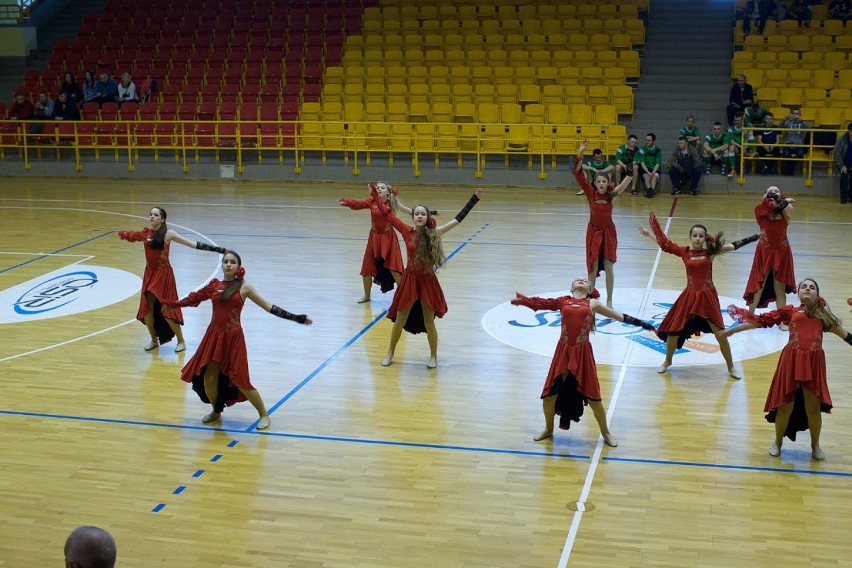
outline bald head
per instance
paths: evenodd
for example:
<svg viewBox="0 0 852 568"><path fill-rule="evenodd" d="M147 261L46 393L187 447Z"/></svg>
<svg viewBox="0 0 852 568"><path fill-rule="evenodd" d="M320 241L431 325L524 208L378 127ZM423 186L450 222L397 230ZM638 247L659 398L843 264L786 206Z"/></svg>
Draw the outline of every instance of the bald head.
<svg viewBox="0 0 852 568"><path fill-rule="evenodd" d="M66 541L64 550L66 568L113 568L115 564L117 551L114 539L107 531L94 526L82 526L73 530Z"/></svg>

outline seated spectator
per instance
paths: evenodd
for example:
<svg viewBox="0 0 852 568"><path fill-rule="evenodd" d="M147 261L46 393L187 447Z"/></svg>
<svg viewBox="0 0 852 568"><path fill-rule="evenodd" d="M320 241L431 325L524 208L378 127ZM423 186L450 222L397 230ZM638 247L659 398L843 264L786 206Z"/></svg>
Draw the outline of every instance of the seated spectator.
<svg viewBox="0 0 852 568"><path fill-rule="evenodd" d="M638 192L636 185L639 177L639 168L637 160L637 136L630 134L626 143L620 146L617 150L615 156L616 163L615 167L616 177L616 185L620 185L623 174L632 176L632 182L631 193L636 196Z"/></svg>
<svg viewBox="0 0 852 568"><path fill-rule="evenodd" d="M611 173L615 170L615 166L609 162L604 160L602 149L593 149L592 159L585 162L581 165L582 169L587 173L587 176L592 182L597 173L602 173L607 174L611 179Z"/></svg>
<svg viewBox="0 0 852 568"><path fill-rule="evenodd" d="M53 100L46 91L39 91L38 99L35 104L32 119L35 120L49 120L53 118L55 105ZM28 131L29 134L40 134L43 128L43 122L35 122L29 126Z"/></svg>
<svg viewBox="0 0 852 568"><path fill-rule="evenodd" d="M142 84L141 89L139 89L140 97L140 102L149 102L155 99L156 95L157 87L157 80L154 78L149 76Z"/></svg>
<svg viewBox="0 0 852 568"><path fill-rule="evenodd" d="M684 186L688 181L690 194L694 196L698 194L697 188L702 175L701 159L695 148L689 145L687 137L680 136L677 143L677 147L673 152L670 160L671 166L668 172L672 183L672 195L680 195Z"/></svg>
<svg viewBox="0 0 852 568"><path fill-rule="evenodd" d="M794 109L779 126L788 129L784 134L784 146L782 149L782 155L786 158L791 158L800 159L804 156L805 150L805 143L806 130L811 127L804 121L800 119L800 109ZM790 160L786 160L782 162L782 174L787 176L794 175L796 167L796 161Z"/></svg>
<svg viewBox="0 0 852 568"><path fill-rule="evenodd" d="M774 124L774 115L771 113L767 113L765 119L765 125L755 132L757 144L756 150L758 155L762 158L769 156L776 158L781 157L781 149L778 143L780 134ZM761 174L777 174L777 160L771 160L763 159L758 162L759 170Z"/></svg>
<svg viewBox="0 0 852 568"><path fill-rule="evenodd" d="M14 101L7 110L8 117L12 120L28 120L32 118L34 113L34 108L32 104L23 93L16 93Z"/></svg>
<svg viewBox="0 0 852 568"><path fill-rule="evenodd" d="M757 33L761 36L763 33L767 18L763 10L764 1L758 0L748 0L744 6L743 19L743 31L745 35L750 34L752 25L757 26Z"/></svg>
<svg viewBox="0 0 852 568"><path fill-rule="evenodd" d="M717 164L721 167L721 175L727 175L726 164L724 157L728 149L727 135L723 130L722 122L716 121L713 125L711 133L705 136L703 149L704 151L704 172L708 175L711 171L712 165Z"/></svg>
<svg viewBox="0 0 852 568"><path fill-rule="evenodd" d="M852 202L852 168L852 121L847 126L847 133L839 136L834 149L834 162L840 174L840 192L841 204L846 204Z"/></svg>
<svg viewBox="0 0 852 568"><path fill-rule="evenodd" d="M686 125L680 129L678 133L678 139L682 136L686 137L689 146L696 150L697 152L701 144L701 136L699 128L695 124L695 117L691 115L686 117Z"/></svg>
<svg viewBox="0 0 852 568"><path fill-rule="evenodd" d="M84 95L80 86L71 72L65 72L61 89L67 96L67 101L73 104L80 106L84 100Z"/></svg>
<svg viewBox="0 0 852 568"><path fill-rule="evenodd" d="M81 116L79 106L70 101L67 92L63 90L58 93L58 99L54 106L54 112L52 116L53 120L80 120Z"/></svg>
<svg viewBox="0 0 852 568"><path fill-rule="evenodd" d="M754 101L744 112L744 126L749 127L764 126L767 114L767 110L762 108L758 101Z"/></svg>
<svg viewBox="0 0 852 568"><path fill-rule="evenodd" d="M746 82L745 75L740 74L731 89L729 97L729 103L727 109L728 124L733 125L734 114L744 112L746 107L750 106L754 101L754 95L752 86Z"/></svg>
<svg viewBox="0 0 852 568"><path fill-rule="evenodd" d="M121 81L117 86L118 94L118 103L131 102L139 103L139 99L137 95L136 86L132 81L128 72L122 72Z"/></svg>
<svg viewBox="0 0 852 568"><path fill-rule="evenodd" d="M93 100L101 105L106 102L118 102L118 86L114 79L111 78L108 72L102 71L99 76L98 80L94 86L95 94Z"/></svg>
<svg viewBox="0 0 852 568"><path fill-rule="evenodd" d="M852 1L848 0L832 0L829 5L829 13L831 18L843 21L845 24L852 16Z"/></svg>
<svg viewBox="0 0 852 568"><path fill-rule="evenodd" d="M66 568L113 568L116 562L117 554L116 542L108 532L100 528L92 526L81 526L73 530L66 540L64 547L65 564Z"/></svg>
<svg viewBox="0 0 852 568"><path fill-rule="evenodd" d="M90 69L85 71L84 79L82 87L83 95L84 95L80 105L82 108L82 104L86 102L96 102L95 97L96 93L95 89L96 81L94 71Z"/></svg>
<svg viewBox="0 0 852 568"><path fill-rule="evenodd" d="M656 135L653 133L648 133L645 139L646 145L639 150L639 154L638 161L643 180L645 184L645 197L652 198L656 192L656 186L660 178L660 172L662 165L662 151L659 147L655 145Z"/></svg>
<svg viewBox="0 0 852 568"><path fill-rule="evenodd" d="M798 21L800 25L804 25L805 27L809 27L811 19L811 2L808 0L793 0L786 14L787 19L794 19Z"/></svg>
<svg viewBox="0 0 852 568"><path fill-rule="evenodd" d="M747 156L751 153L744 147L743 113L736 113L734 117L734 124L729 127L727 131L727 139L728 147L727 151L724 155L727 161L727 168L728 170L727 177L731 178L736 176L737 172L736 169L738 160L737 156L741 154Z"/></svg>

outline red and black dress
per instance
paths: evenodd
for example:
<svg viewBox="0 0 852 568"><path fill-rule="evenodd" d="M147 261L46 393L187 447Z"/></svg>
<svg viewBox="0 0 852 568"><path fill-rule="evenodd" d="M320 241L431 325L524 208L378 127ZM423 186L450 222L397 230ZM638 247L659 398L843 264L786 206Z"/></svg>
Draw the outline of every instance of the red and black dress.
<svg viewBox="0 0 852 568"><path fill-rule="evenodd" d="M379 196L375 195L369 199L359 200L346 198L341 199L341 203L353 210L370 209L372 223L365 251L360 274L373 277L374 283L379 285L383 293L394 289L395 281L391 272L403 273L403 263L397 234L382 213L380 207Z"/></svg>
<svg viewBox="0 0 852 568"><path fill-rule="evenodd" d="M146 296L146 292L151 292L156 300L153 310L154 320L154 326L160 344L164 344L170 341L175 335L165 318L170 319L183 326L184 321L180 309L167 306L163 302L167 300L173 301L178 299L178 293L173 269L169 261L170 244L165 241L162 249L151 248L151 240L156 233L153 229L146 228L141 231L119 231L119 238L131 242L143 242L146 261L141 292L140 303L136 318L144 324L144 318L150 310Z"/></svg>
<svg viewBox="0 0 852 568"><path fill-rule="evenodd" d="M552 310L561 312L561 333L541 395L541 399L556 395L556 413L560 416L559 429L569 430L571 420L578 423L589 400L600 401L601 395L592 345L589 337L594 328L594 315L589 306L589 299L580 299L569 296L553 298L528 297L519 295L516 304L535 310Z"/></svg>
<svg viewBox="0 0 852 568"><path fill-rule="evenodd" d="M586 255L587 273L599 275L604 268L604 259L616 263L617 237L616 228L612 220L613 198L610 194L600 194L588 180L582 169L581 161L577 160L574 171L575 178L584 192L590 207L590 219L587 226L586 239Z"/></svg>
<svg viewBox="0 0 852 568"><path fill-rule="evenodd" d="M239 389L256 390L250 380L245 339L240 319L244 301L238 289L225 303L220 301L221 294L229 283L214 279L202 289L189 294L185 299L175 303L180 306L193 307L208 299L212 301L212 319L195 353L182 369L181 374L182 380L192 384L192 388L203 402L210 403L204 388L204 376L207 365L212 362L219 362L218 398L214 405L214 410L219 413L226 407L247 400L245 396Z"/></svg>
<svg viewBox="0 0 852 568"><path fill-rule="evenodd" d="M731 316L740 323L747 322L759 327L770 327L783 323L789 326L789 339L782 351L769 390L764 409L767 413L766 420L774 424L778 408L793 401L794 405L789 423L784 434L791 440L795 441L797 432L804 431L809 428L807 415L805 411L803 389L807 389L819 399L821 412L829 413L833 406L828 388L826 374L826 360L822 345L824 330L822 321L807 315L803 306L796 307L787 306L759 315L753 314L746 310L732 306L727 309Z"/></svg>
<svg viewBox="0 0 852 568"><path fill-rule="evenodd" d="M421 303L428 305L437 317L443 317L449 309L433 266L421 267L414 264L414 257L420 242L420 232L415 228L403 222L391 212L387 212L386 220L402 235L406 245L408 260L387 315L391 320L395 321L398 311L410 310L404 329L413 334L426 332Z"/></svg>
<svg viewBox="0 0 852 568"><path fill-rule="evenodd" d="M779 301L783 304L785 299L775 299L774 279L784 284L786 293L792 293L796 288L792 251L787 236L788 220L782 214L777 218L770 218L778 206L772 198L765 198L755 208L755 217L760 229L760 238L757 243L753 263L743 298L749 306L753 302L756 294L762 292L756 307L765 307L772 301Z"/></svg>
<svg viewBox="0 0 852 568"><path fill-rule="evenodd" d="M687 286L675 301L658 328L657 335L665 341L671 335L678 336L677 347L681 348L689 337L702 333L712 333L711 323L721 330L725 327L721 312L718 294L712 279L713 262L706 249L695 250L687 246L681 246L671 241L663 232L655 215L651 213L649 217L650 224L660 248L665 252L680 257L686 267Z"/></svg>

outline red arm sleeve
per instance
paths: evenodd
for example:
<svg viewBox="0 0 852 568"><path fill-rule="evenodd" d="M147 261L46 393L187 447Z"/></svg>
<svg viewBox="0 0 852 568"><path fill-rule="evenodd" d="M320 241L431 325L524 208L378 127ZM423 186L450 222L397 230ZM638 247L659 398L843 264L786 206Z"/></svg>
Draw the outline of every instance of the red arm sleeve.
<svg viewBox="0 0 852 568"><path fill-rule="evenodd" d="M762 221L768 218L769 214L773 213L777 205L772 199L767 198L762 200L755 208L754 212L755 214L755 218L759 225L760 225Z"/></svg>
<svg viewBox="0 0 852 568"><path fill-rule="evenodd" d="M120 239L130 242L138 242L142 241L146 239L146 234L142 231L119 231L118 235Z"/></svg>
<svg viewBox="0 0 852 568"><path fill-rule="evenodd" d="M775 326L782 323L789 324L795 309L791 306L785 306L775 310L758 315L750 312L746 309L730 305L727 310L732 319L739 323L749 323L757 327L766 328Z"/></svg>
<svg viewBox="0 0 852 568"><path fill-rule="evenodd" d="M678 256L682 256L682 250L680 246L668 239L668 238L664 233L654 213L652 211L649 215L649 223L654 234L658 244L663 251Z"/></svg>
<svg viewBox="0 0 852 568"><path fill-rule="evenodd" d="M512 304L526 307L535 311L544 310L559 311L564 303L567 297L548 298L534 297L528 297L517 293L517 297L511 301Z"/></svg>
<svg viewBox="0 0 852 568"><path fill-rule="evenodd" d="M347 207L353 210L358 210L369 209L372 203L372 199L366 200L359 200L348 198L344 198L340 200L342 205Z"/></svg>
<svg viewBox="0 0 852 568"><path fill-rule="evenodd" d="M163 304L172 307L195 307L204 301L210 299L221 284L219 280L213 279L203 288L197 291L192 292L186 297L178 301L170 301L168 300L162 301Z"/></svg>
<svg viewBox="0 0 852 568"><path fill-rule="evenodd" d="M380 210L391 225L402 234L409 234L413 230L412 226L408 225L399 219L390 209L390 207L385 205L386 206L380 207Z"/></svg>
<svg viewBox="0 0 852 568"><path fill-rule="evenodd" d="M591 199L594 189L592 185L590 184L586 175L582 168L582 161L578 158L575 162L574 173L575 178L580 186L583 190L587 198Z"/></svg>

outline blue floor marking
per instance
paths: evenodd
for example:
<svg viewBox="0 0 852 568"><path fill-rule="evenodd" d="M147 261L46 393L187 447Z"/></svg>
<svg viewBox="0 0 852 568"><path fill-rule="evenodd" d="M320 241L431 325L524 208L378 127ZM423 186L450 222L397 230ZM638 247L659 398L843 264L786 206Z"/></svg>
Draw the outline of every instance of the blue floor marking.
<svg viewBox="0 0 852 568"><path fill-rule="evenodd" d="M36 257L5 269L0 270L0 274L4 273L48 257L53 254L57 254L70 249L90 242L114 233L116 231L109 231L96 236L76 243L56 250L50 253L42 254Z"/></svg>
<svg viewBox="0 0 852 568"><path fill-rule="evenodd" d="M793 469L727 464L718 464L712 463L659 460L639 458L624 458L608 456L601 459L604 461L608 461L643 464L707 468L762 472L785 473L823 476L846 477L852 477L852 472L821 471L817 470Z"/></svg>

